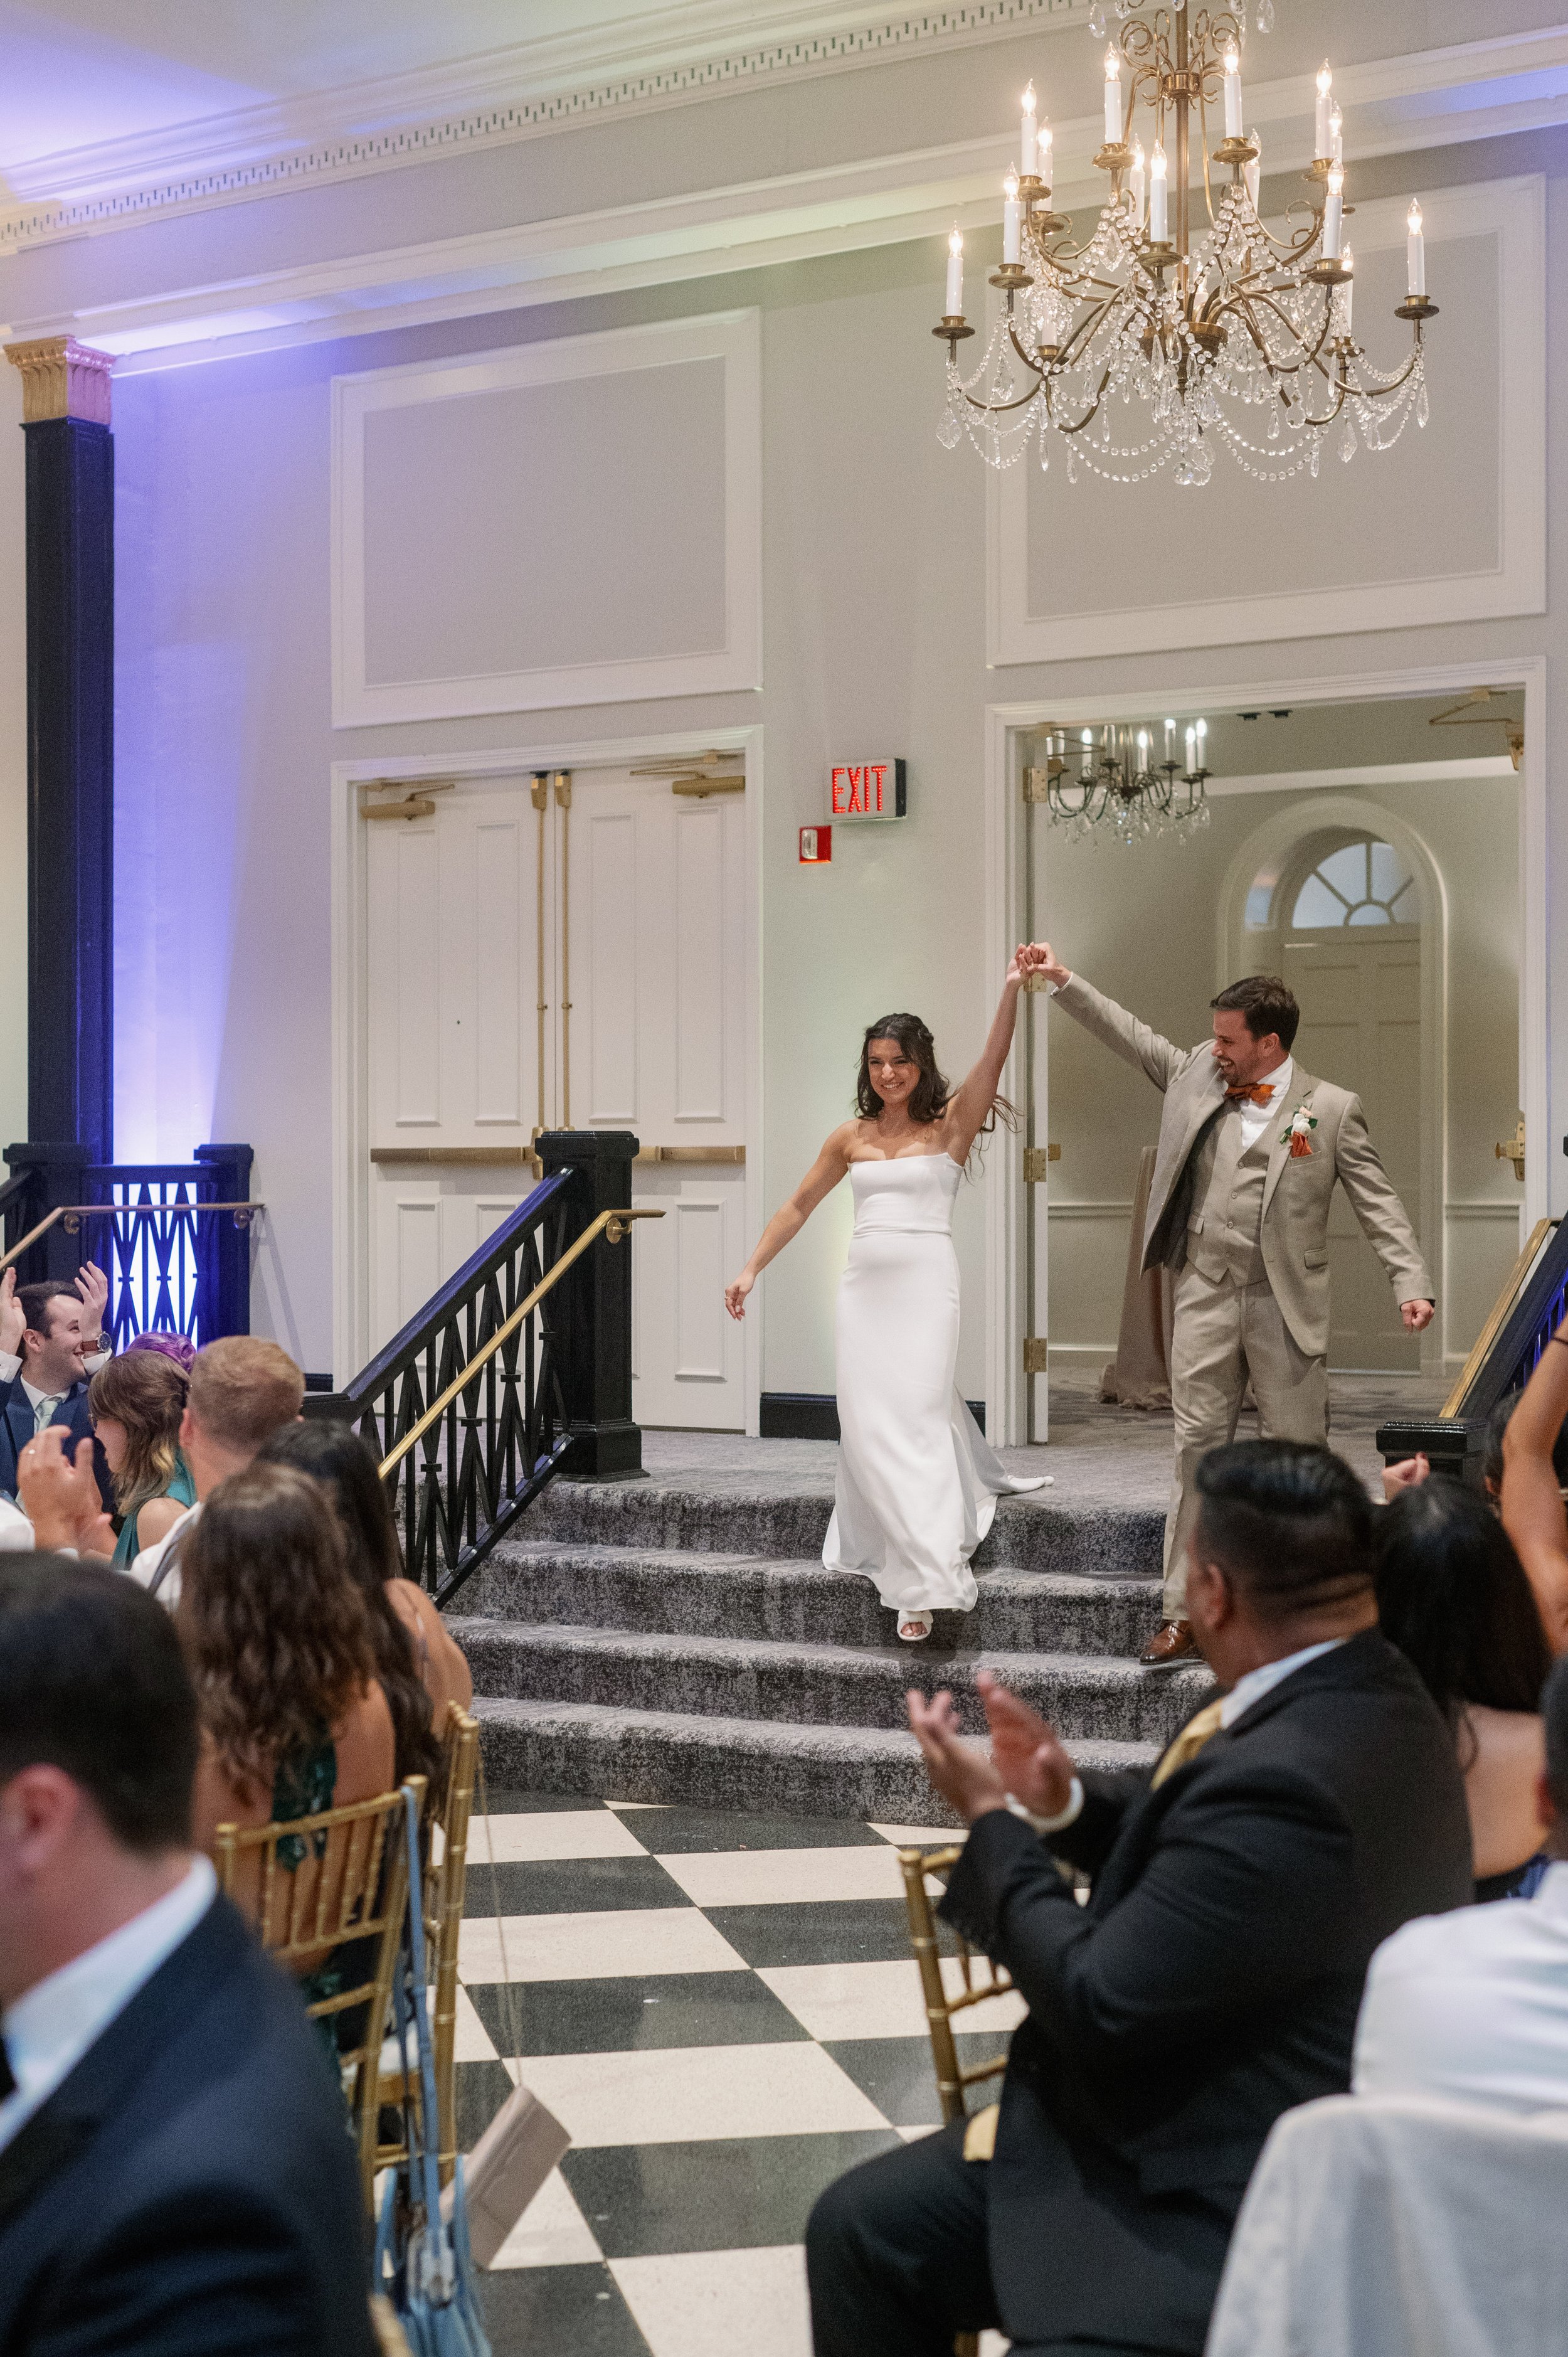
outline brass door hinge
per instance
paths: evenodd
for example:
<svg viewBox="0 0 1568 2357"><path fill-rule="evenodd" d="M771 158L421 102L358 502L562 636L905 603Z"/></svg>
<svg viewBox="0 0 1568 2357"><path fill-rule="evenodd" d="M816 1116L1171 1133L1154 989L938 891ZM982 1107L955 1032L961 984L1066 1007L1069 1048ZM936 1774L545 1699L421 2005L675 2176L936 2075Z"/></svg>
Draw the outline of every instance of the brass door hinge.
<svg viewBox="0 0 1568 2357"><path fill-rule="evenodd" d="M1047 1373L1047 1337L1025 1337L1023 1347L1024 1358L1024 1372L1027 1375L1042 1375Z"/></svg>
<svg viewBox="0 0 1568 2357"><path fill-rule="evenodd" d="M1511 1139L1495 1145L1495 1158L1509 1160L1512 1164L1517 1180L1523 1184L1525 1174L1526 1133L1524 1118L1521 1113L1519 1118L1515 1134Z"/></svg>
<svg viewBox="0 0 1568 2357"><path fill-rule="evenodd" d="M1025 1183L1029 1185L1046 1183L1048 1176L1048 1164L1060 1160L1061 1151L1059 1144L1051 1144L1045 1147L1026 1147L1023 1152L1023 1175Z"/></svg>

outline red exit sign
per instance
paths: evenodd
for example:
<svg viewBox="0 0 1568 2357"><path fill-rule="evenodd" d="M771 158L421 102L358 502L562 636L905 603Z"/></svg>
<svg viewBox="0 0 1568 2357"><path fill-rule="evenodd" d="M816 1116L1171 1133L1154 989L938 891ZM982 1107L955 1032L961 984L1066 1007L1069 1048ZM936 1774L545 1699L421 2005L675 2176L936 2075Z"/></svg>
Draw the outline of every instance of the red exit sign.
<svg viewBox="0 0 1568 2357"><path fill-rule="evenodd" d="M886 820L901 819L907 814L906 763L898 758L835 765L831 770L831 813L834 821Z"/></svg>

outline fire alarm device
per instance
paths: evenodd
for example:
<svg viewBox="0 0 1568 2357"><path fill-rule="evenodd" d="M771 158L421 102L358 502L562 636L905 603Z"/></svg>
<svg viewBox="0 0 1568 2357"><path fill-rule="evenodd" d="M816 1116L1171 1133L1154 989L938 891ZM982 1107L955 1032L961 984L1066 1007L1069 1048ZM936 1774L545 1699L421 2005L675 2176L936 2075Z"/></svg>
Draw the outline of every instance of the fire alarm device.
<svg viewBox="0 0 1568 2357"><path fill-rule="evenodd" d="M800 864L830 864L832 857L832 825L800 827L799 840L799 859Z"/></svg>
<svg viewBox="0 0 1568 2357"><path fill-rule="evenodd" d="M890 757L882 759L832 765L830 774L830 806L833 820L848 822L900 820L907 814L906 765L903 759Z"/></svg>

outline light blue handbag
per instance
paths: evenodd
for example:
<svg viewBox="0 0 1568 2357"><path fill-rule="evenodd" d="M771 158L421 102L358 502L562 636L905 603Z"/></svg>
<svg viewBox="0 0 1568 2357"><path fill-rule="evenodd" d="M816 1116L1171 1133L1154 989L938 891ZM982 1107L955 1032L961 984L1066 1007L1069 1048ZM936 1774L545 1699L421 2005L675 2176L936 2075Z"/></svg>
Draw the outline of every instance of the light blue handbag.
<svg viewBox="0 0 1568 2357"><path fill-rule="evenodd" d="M407 2106L407 2159L392 2170L383 2198L372 2264L372 2290L391 2299L413 2357L493 2357L477 2291L469 2243L461 2156L456 2160L449 2222L443 2219L438 2174L439 2129L433 2046L428 2018L418 1808L414 1793L403 1787L408 1858L408 1947L394 1986L395 2030L403 2051L405 2084L409 2074L409 2036L411 2025L418 2058L420 2103Z"/></svg>

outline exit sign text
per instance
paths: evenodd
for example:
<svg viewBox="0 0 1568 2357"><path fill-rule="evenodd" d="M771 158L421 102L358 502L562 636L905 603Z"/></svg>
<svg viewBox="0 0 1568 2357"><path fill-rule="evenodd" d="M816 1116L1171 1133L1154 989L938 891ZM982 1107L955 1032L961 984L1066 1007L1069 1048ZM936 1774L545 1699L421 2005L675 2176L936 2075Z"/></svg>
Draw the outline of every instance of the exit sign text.
<svg viewBox="0 0 1568 2357"><path fill-rule="evenodd" d="M906 764L902 759L893 759L832 765L830 779L831 811L833 821L889 821L905 817L907 809Z"/></svg>

